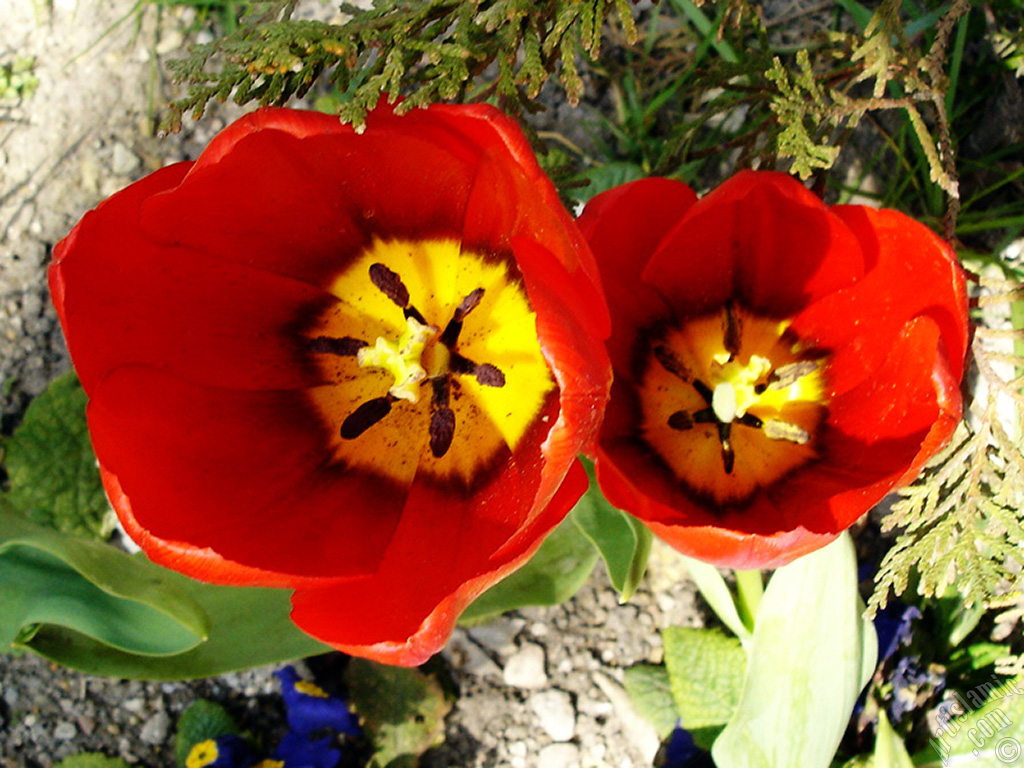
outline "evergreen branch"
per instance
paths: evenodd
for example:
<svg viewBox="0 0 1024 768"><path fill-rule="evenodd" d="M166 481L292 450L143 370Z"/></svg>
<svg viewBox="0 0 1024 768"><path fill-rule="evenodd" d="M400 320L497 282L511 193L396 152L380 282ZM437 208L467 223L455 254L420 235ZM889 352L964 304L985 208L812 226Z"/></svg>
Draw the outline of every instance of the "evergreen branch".
<svg viewBox="0 0 1024 768"><path fill-rule="evenodd" d="M301 97L324 76L339 90L336 110L343 120L362 126L366 113L384 96L392 103L404 95L399 112L436 101L464 98L468 89L492 64L498 65L496 79L485 92L496 94L503 108L514 114L537 108L535 100L546 82L556 73L570 103L578 102L584 88L576 60L582 55L599 55L603 25L610 19L621 25L630 41L637 35L627 0L438 0L378 0L371 11L342 6L352 16L342 24L290 20L291 4L278 2L242 23L238 29L211 43L191 47L188 58L169 63L175 78L190 85L188 95L173 104L167 127L176 131L186 111L199 118L211 100L282 105L294 96Z"/></svg>

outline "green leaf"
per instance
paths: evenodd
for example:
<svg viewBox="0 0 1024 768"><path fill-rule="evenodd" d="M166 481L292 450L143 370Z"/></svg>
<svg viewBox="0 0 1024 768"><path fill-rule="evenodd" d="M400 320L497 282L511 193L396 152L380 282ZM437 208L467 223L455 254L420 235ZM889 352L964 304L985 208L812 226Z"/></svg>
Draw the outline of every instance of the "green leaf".
<svg viewBox="0 0 1024 768"><path fill-rule="evenodd" d="M736 713L711 749L716 764L733 768L824 768L830 765L848 722L866 671L877 650L862 618L854 550L850 536L844 533L835 542L774 572L760 604L750 645L747 678Z"/></svg>
<svg viewBox="0 0 1024 768"><path fill-rule="evenodd" d="M103 490L88 433L85 414L87 396L73 373L54 380L43 394L31 403L22 422L11 437L2 442L5 467L9 477L10 491L5 496L12 506L32 521L60 531L102 540L108 538L113 529L114 519Z"/></svg>
<svg viewBox="0 0 1024 768"><path fill-rule="evenodd" d="M751 633L740 617L733 595L720 572L715 566L682 555L686 567L702 596L722 623L735 634L745 644L751 639Z"/></svg>
<svg viewBox="0 0 1024 768"><path fill-rule="evenodd" d="M140 555L131 556L108 545L58 533L35 526L0 508L0 643L32 651L59 664L91 674L111 677L168 680L195 679L272 663L283 662L332 650L298 630L290 620L290 590L207 585L153 564Z"/></svg>
<svg viewBox="0 0 1024 768"><path fill-rule="evenodd" d="M632 516L615 508L606 501L597 484L592 464L584 461L590 480L590 488L573 510L572 518L582 532L598 550L606 565L611 583L620 594L620 601L625 602L630 598L644 575L651 548L652 535L645 525Z"/></svg>
<svg viewBox="0 0 1024 768"><path fill-rule="evenodd" d="M436 677L420 670L387 666L363 659L353 657L346 670L346 679L350 700L375 751L368 768L412 768L418 764L420 755L427 750L442 743L444 739L444 718L452 707Z"/></svg>
<svg viewBox="0 0 1024 768"><path fill-rule="evenodd" d="M61 633L45 626L35 634L29 647L37 653L60 664L91 674L113 677L158 680L181 680L208 677L263 665L281 663L333 650L300 631L290 620L290 590L283 589L230 587L204 584L180 575L166 572L199 604L211 621L207 640L186 652L171 656L149 657L125 653L70 632ZM160 569L147 561L143 561L147 567Z"/></svg>
<svg viewBox="0 0 1024 768"><path fill-rule="evenodd" d="M129 764L120 758L109 757L101 753L88 752L70 756L53 765L53 768L130 768Z"/></svg>
<svg viewBox="0 0 1024 768"><path fill-rule="evenodd" d="M747 658L740 641L715 629L702 629L674 626L662 632L665 652L665 662L669 677L672 695L683 727L691 730L724 725L734 716L743 689Z"/></svg>
<svg viewBox="0 0 1024 768"><path fill-rule="evenodd" d="M556 605L568 599L582 587L597 562L598 553L571 519L566 519L551 533L528 563L479 597L463 612L460 622L474 622L527 605Z"/></svg>
<svg viewBox="0 0 1024 768"><path fill-rule="evenodd" d="M575 199L584 203L601 193L628 182L643 178L647 175L639 165L629 162L610 162L587 169L580 174L581 179L589 180L590 184L570 190L569 194Z"/></svg>
<svg viewBox="0 0 1024 768"><path fill-rule="evenodd" d="M1024 678L1019 676L1012 679L984 684L963 694L954 692L952 705L939 715L936 735L927 748L916 754L913 759L914 765L925 768L943 768L954 765L970 766L970 768L1004 768L1008 765L1019 765L1024 754Z"/></svg>
<svg viewBox="0 0 1024 768"><path fill-rule="evenodd" d="M638 713L654 726L660 738L665 739L671 734L679 717L671 691L668 671L663 665L639 664L624 670L624 687L634 707Z"/></svg>
<svg viewBox="0 0 1024 768"><path fill-rule="evenodd" d="M867 764L867 768L912 768L913 764L902 739L891 726L884 707L880 707L878 713L878 721L874 751L870 760Z"/></svg>
<svg viewBox="0 0 1024 768"><path fill-rule="evenodd" d="M175 742L175 754L178 767L185 768L187 757L195 745L204 741L227 735L237 735L239 731L237 724L227 711L220 705L210 701L199 699L191 704L181 715L178 721Z"/></svg>
<svg viewBox="0 0 1024 768"><path fill-rule="evenodd" d="M138 560L107 545L43 529L7 512L0 511L0 645L16 642L30 647L43 627L79 633L105 645L128 653L158 656L180 653L198 645L206 637L208 625L204 612L184 591L164 578L158 570L140 569Z"/></svg>

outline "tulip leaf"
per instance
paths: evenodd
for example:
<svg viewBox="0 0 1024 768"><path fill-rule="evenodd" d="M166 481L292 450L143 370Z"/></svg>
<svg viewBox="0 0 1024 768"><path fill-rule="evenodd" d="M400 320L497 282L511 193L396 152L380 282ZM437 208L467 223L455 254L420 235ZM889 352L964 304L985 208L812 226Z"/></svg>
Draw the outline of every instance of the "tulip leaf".
<svg viewBox="0 0 1024 768"><path fill-rule="evenodd" d="M154 568L140 568L138 560L108 545L50 531L0 509L0 643L32 646L36 637L48 627L57 632L73 632L120 651L149 656L164 656L184 652L202 642L207 632L206 615L193 599Z"/></svg>
<svg viewBox="0 0 1024 768"><path fill-rule="evenodd" d="M745 644L749 642L751 633L740 617L735 599L719 569L712 565L689 557L681 556L691 577L705 600L722 623L735 634Z"/></svg>
<svg viewBox="0 0 1024 768"><path fill-rule="evenodd" d="M613 507L603 496L597 484L592 465L584 461L590 480L590 488L573 509L571 517L583 533L597 549L606 565L610 581L619 594L622 602L627 601L632 595L644 574L651 549L652 535L647 527L634 517Z"/></svg>
<svg viewBox="0 0 1024 768"><path fill-rule="evenodd" d="M654 726L660 738L665 739L673 732L679 717L671 691L668 669L663 665L639 664L625 670L623 684L632 704L639 714Z"/></svg>
<svg viewBox="0 0 1024 768"><path fill-rule="evenodd" d="M885 707L879 708L874 751L868 766L872 768L913 768L913 764L902 739L893 728L885 712Z"/></svg>
<svg viewBox="0 0 1024 768"><path fill-rule="evenodd" d="M835 542L776 571L768 584L758 610L748 652L747 679L735 714L713 745L712 754L716 764L733 768L827 768L833 759L869 667L873 667L878 643L863 619L853 542L845 532Z"/></svg>
<svg viewBox="0 0 1024 768"><path fill-rule="evenodd" d="M21 423L12 436L1 443L10 489L5 496L10 505L33 522L64 532L101 540L108 538L114 527L114 517L104 493L88 433L85 412L87 396L72 372L53 381L46 390L30 404Z"/></svg>
<svg viewBox="0 0 1024 768"><path fill-rule="evenodd" d="M487 591L468 607L461 617L460 622L475 622L527 605L556 605L569 599L582 587L597 562L598 553L572 520L567 518L548 536L528 563Z"/></svg>
<svg viewBox="0 0 1024 768"><path fill-rule="evenodd" d="M24 521L0 503L0 647L10 645L32 651L52 661L91 674L111 677L172 680L205 677L260 665L291 660L332 650L298 630L290 620L290 591L281 589L244 588L207 585L153 564L141 555L131 556L109 545L51 531Z"/></svg>
<svg viewBox="0 0 1024 768"><path fill-rule="evenodd" d="M444 739L444 719L452 706L436 677L421 670L388 666L354 657L346 668L346 678L351 704L359 716L363 728L375 748L368 768L415 768L423 752L442 743Z"/></svg>
<svg viewBox="0 0 1024 768"><path fill-rule="evenodd" d="M672 626L662 632L665 654L665 662L675 707L683 727L692 731L726 724L735 713L743 687L747 658L740 641L717 630Z"/></svg>
<svg viewBox="0 0 1024 768"><path fill-rule="evenodd" d="M290 620L290 590L247 587L232 587L204 584L160 568L146 561L140 561L147 567L163 572L199 604L210 620L208 637L204 642L189 650L172 656L150 657L127 653L99 643L83 635L57 632L48 627L41 628L33 637L29 647L37 653L51 660L87 673L111 677L157 680L181 680L208 677L258 666L284 662L331 651L329 647L302 633Z"/></svg>

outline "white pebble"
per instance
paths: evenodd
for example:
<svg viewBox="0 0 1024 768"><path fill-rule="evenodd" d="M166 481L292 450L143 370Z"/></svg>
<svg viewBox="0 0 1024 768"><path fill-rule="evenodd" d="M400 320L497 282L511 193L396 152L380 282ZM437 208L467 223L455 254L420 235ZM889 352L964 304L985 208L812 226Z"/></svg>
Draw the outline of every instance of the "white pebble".
<svg viewBox="0 0 1024 768"><path fill-rule="evenodd" d="M503 673L505 683L514 687L529 689L538 689L543 688L548 684L548 679L545 669L545 658L544 649L539 645L532 643L524 643L518 651L507 660Z"/></svg>
<svg viewBox="0 0 1024 768"><path fill-rule="evenodd" d="M580 754L579 749L575 744L557 743L546 746L539 752L537 763L537 768L577 768L580 764Z"/></svg>
<svg viewBox="0 0 1024 768"><path fill-rule="evenodd" d="M537 716L543 728L555 742L565 742L571 740L575 734L576 722L576 715L570 695L563 691L554 689L533 694L529 698L528 703Z"/></svg>

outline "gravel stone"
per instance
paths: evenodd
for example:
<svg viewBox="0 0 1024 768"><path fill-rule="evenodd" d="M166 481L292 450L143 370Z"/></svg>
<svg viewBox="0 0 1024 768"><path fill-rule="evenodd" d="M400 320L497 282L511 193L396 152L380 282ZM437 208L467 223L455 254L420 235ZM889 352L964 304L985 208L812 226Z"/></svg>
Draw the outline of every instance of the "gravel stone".
<svg viewBox="0 0 1024 768"><path fill-rule="evenodd" d="M68 741L75 738L78 733L78 729L74 724L67 722L63 722L58 724L54 730L54 738L60 741Z"/></svg>
<svg viewBox="0 0 1024 768"><path fill-rule="evenodd" d="M503 671L504 680L506 684L514 687L528 689L541 689L548 685L548 677L545 671L545 654L543 646L533 643L523 643L519 650L509 658Z"/></svg>
<svg viewBox="0 0 1024 768"><path fill-rule="evenodd" d="M546 746L540 751L537 761L537 768L580 768L580 749L574 744L557 743Z"/></svg>
<svg viewBox="0 0 1024 768"><path fill-rule="evenodd" d="M166 741L171 725L171 720L167 713L163 711L159 711L148 719L145 722L139 732L139 736L142 741L148 744L155 745L159 745Z"/></svg>
<svg viewBox="0 0 1024 768"><path fill-rule="evenodd" d="M543 728L554 742L565 742L571 740L575 734L576 726L576 714L570 695L564 691L553 689L531 695L528 700L528 704L536 714Z"/></svg>

